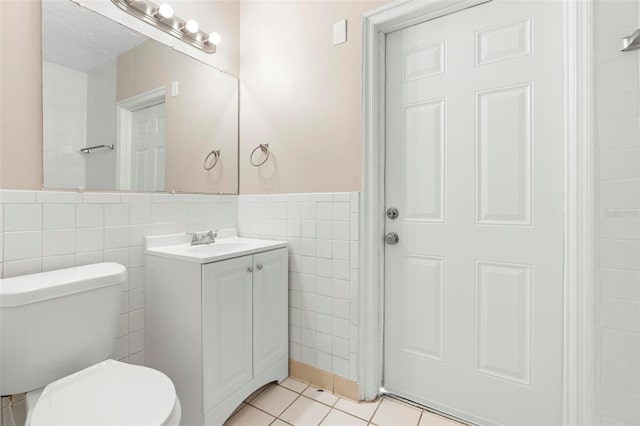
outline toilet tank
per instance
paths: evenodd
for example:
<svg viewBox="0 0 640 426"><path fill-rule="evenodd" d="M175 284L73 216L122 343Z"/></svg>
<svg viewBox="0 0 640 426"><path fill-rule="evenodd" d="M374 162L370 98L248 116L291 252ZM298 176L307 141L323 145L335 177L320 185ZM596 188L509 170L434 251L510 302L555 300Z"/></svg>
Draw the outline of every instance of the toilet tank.
<svg viewBox="0 0 640 426"><path fill-rule="evenodd" d="M0 395L10 395L37 389L49 383L111 357L115 349L120 304L123 296L123 285L128 277L125 267L116 263L95 264L4 279L0 279Z"/></svg>

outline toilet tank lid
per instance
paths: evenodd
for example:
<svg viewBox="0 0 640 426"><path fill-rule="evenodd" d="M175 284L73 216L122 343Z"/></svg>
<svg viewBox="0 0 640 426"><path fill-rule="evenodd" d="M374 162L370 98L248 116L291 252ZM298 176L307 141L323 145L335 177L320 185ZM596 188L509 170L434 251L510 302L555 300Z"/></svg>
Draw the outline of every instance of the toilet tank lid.
<svg viewBox="0 0 640 426"><path fill-rule="evenodd" d="M13 307L25 305L59 297L123 283L127 278L127 270L122 264L108 262L82 266L2 279L0 279L0 307Z"/></svg>

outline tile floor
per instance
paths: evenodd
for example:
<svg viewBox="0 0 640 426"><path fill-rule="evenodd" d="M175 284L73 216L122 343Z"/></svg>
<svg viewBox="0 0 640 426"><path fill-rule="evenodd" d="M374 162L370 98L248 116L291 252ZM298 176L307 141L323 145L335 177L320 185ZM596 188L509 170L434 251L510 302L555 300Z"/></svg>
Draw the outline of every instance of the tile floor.
<svg viewBox="0 0 640 426"><path fill-rule="evenodd" d="M281 385L270 384L257 391L246 400L226 422L224 426L288 426L365 426L369 425L380 426L461 426L461 424L390 398L382 398L370 403L358 403L315 388L289 377Z"/></svg>

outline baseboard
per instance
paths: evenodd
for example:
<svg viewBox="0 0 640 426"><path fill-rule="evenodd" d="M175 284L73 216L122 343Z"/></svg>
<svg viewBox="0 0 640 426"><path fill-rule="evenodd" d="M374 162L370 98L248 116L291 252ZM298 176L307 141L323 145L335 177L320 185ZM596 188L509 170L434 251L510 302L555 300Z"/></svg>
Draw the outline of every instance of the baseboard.
<svg viewBox="0 0 640 426"><path fill-rule="evenodd" d="M305 383L309 383L314 386L331 392L335 394L355 401L359 401L359 391L357 383L309 365L289 359L289 375L294 378Z"/></svg>

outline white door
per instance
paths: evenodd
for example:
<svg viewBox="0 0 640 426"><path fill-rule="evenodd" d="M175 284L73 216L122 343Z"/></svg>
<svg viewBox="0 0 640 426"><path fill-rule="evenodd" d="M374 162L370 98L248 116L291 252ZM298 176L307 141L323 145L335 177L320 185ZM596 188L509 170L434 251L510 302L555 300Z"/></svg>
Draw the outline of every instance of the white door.
<svg viewBox="0 0 640 426"><path fill-rule="evenodd" d="M252 255L203 265L202 311L203 319L202 339L203 345L203 377L204 409L205 413L216 406L229 396L250 382L252 378L252 336L253 332L252 315L252 279Z"/></svg>
<svg viewBox="0 0 640 426"><path fill-rule="evenodd" d="M258 376L288 355L288 260L287 249L278 249L254 255L253 295L254 323L253 334L254 362L254 377Z"/></svg>
<svg viewBox="0 0 640 426"><path fill-rule="evenodd" d="M493 1L389 34L386 45L386 206L399 209L398 219L386 219L385 231L398 233L399 243L385 247L385 326L384 385L387 390L442 411L479 424L530 425L560 425L562 418L563 238L563 112L562 3L550 1Z"/></svg>
<svg viewBox="0 0 640 426"><path fill-rule="evenodd" d="M166 151L165 134L165 104L162 103L134 111L132 115L131 160L131 189L142 191L165 191L165 155Z"/></svg>

